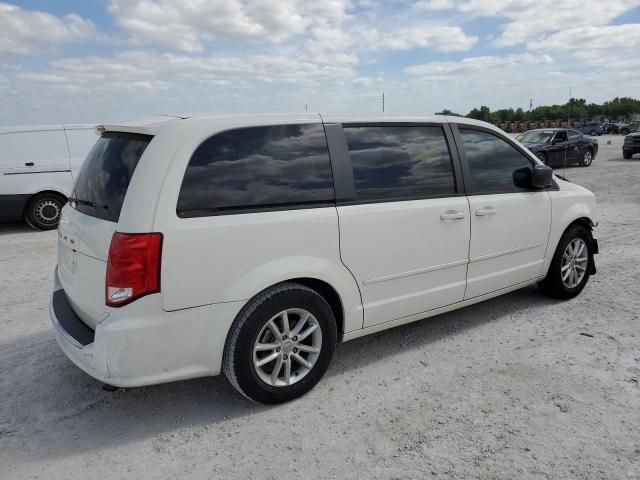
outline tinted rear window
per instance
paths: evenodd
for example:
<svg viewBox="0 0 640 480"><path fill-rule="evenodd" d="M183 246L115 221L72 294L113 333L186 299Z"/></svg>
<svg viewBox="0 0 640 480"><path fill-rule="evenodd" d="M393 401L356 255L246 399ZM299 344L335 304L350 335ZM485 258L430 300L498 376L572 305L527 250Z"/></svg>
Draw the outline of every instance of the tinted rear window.
<svg viewBox="0 0 640 480"><path fill-rule="evenodd" d="M114 222L118 221L126 193L133 173L144 151L153 137L151 136L122 133L106 132L99 139L89 153L81 169L70 203L76 209L84 213L95 217Z"/></svg>
<svg viewBox="0 0 640 480"><path fill-rule="evenodd" d="M208 139L197 148L189 162L180 191L177 208L178 215L184 217L213 215L223 213L288 207L297 208L327 203L334 201L333 179L324 128L321 124L300 124L241 128L220 133Z"/></svg>

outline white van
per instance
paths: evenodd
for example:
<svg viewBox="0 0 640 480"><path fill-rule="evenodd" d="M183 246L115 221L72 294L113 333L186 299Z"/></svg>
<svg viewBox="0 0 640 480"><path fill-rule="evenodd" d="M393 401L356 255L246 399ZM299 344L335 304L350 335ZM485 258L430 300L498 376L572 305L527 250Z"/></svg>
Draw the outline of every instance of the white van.
<svg viewBox="0 0 640 480"><path fill-rule="evenodd" d="M0 221L14 221L24 219L34 228L45 230L57 227L61 210L71 192L74 181L87 154L98 138L94 125L49 125L45 126L0 127Z"/></svg>
<svg viewBox="0 0 640 480"><path fill-rule="evenodd" d="M594 256L599 246L591 234L597 220L594 194L556 176L524 147L490 124L458 117L359 117L307 114L263 116L211 116L100 126L101 136L84 165L69 204L63 210L59 230L59 255L49 313L61 348L73 362L93 377L112 385L130 387L224 373L233 385L249 399L266 403L284 402L305 393L317 383L328 367L337 343L449 311L537 283L545 294L564 299L578 296L595 270Z"/></svg>

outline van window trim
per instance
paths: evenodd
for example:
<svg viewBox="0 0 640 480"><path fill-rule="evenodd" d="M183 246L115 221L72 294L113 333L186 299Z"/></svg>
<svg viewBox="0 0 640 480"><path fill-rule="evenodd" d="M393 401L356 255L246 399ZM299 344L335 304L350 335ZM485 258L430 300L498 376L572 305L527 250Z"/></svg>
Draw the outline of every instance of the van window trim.
<svg viewBox="0 0 640 480"><path fill-rule="evenodd" d="M348 162L348 170L351 174L353 196L349 199L343 199L336 196L336 206L345 206L384 203L412 202L420 200L425 200L445 198L452 198L465 196L464 179L454 138L450 131L446 122L384 122L374 121L372 122L362 121L356 122L344 122L340 124L344 145L346 148L346 158L341 159L342 162ZM356 200L355 180L353 178L353 166L344 131L345 128L362 128L364 127L437 127L441 129L449 152L449 158L451 163L454 183L454 192L445 194L422 195L407 197L400 197L380 199L370 199Z"/></svg>
<svg viewBox="0 0 640 480"><path fill-rule="evenodd" d="M463 144L462 134L460 133L460 129L473 130L487 133L505 141L523 155L525 159L530 162L532 169L537 163L531 158L530 154L519 145L510 137L492 129L477 125L451 122L450 127L458 150L459 158L462 167L463 177L468 180L465 184L465 195L470 196L511 194L519 194L536 193L544 191L555 191L559 190L558 184L552 180L552 185L548 187L539 189L535 188L523 189L520 191L512 191L496 190L477 192L473 192L470 169Z"/></svg>

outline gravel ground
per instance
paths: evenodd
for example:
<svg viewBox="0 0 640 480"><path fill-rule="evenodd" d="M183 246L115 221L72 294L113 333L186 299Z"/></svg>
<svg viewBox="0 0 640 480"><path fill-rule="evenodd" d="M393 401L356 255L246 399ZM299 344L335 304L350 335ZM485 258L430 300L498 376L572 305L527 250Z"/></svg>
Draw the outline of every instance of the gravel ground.
<svg viewBox="0 0 640 480"><path fill-rule="evenodd" d="M566 302L549 300L530 287L487 302L341 345L324 380L307 397L273 408L245 402L222 377L110 392L70 363L56 345L46 313L55 258L56 232L36 233L21 225L0 226L0 478L163 478L286 479L290 478L381 479L437 478L530 479L640 479L640 269L637 262L640 257L640 159L622 160L621 137L600 137L600 152L591 168L567 168L566 177L595 191L600 207L598 272L580 297Z"/></svg>

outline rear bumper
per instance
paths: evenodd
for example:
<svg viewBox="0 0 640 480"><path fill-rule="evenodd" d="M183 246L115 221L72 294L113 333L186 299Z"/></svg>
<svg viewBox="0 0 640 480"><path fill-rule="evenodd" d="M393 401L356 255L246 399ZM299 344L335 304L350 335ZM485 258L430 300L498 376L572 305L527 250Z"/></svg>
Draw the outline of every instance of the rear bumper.
<svg viewBox="0 0 640 480"><path fill-rule="evenodd" d="M59 281L57 267L54 274L54 289L49 306L49 312L58 344L69 359L86 373L102 382L122 387L135 387L219 374L227 333L243 302L235 302L211 305L166 313L162 308L160 295L150 295L119 309L105 308L105 313L94 331L82 322L73 310Z"/></svg>

